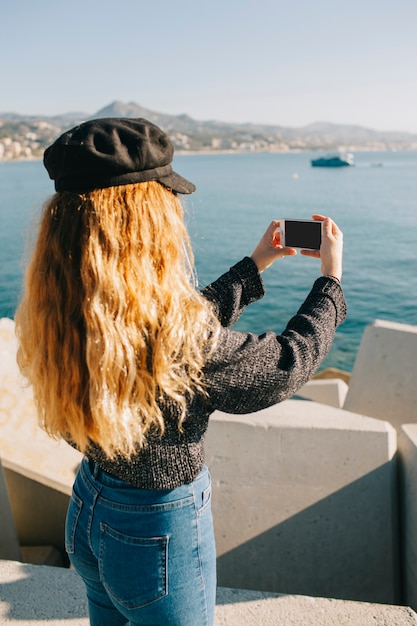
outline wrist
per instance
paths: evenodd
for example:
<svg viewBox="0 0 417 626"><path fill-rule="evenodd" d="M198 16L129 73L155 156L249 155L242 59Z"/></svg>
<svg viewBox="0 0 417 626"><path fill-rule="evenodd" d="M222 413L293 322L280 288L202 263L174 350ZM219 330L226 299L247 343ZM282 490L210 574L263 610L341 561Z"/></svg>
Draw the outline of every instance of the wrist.
<svg viewBox="0 0 417 626"><path fill-rule="evenodd" d="M341 277L336 276L338 275L328 274L326 274L323 276L331 278L335 280L340 284L341 282Z"/></svg>

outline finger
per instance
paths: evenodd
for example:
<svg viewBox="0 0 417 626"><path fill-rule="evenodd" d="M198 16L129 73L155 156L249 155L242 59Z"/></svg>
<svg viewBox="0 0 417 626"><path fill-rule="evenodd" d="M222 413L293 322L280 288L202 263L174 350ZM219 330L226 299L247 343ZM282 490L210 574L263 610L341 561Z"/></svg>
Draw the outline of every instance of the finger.
<svg viewBox="0 0 417 626"><path fill-rule="evenodd" d="M342 232L335 222L330 218L325 218L328 219L328 223L324 222L324 229L328 237L332 237L338 239L343 240L343 234Z"/></svg>
<svg viewBox="0 0 417 626"><path fill-rule="evenodd" d="M281 247L281 232L278 230L273 233L272 244L275 247Z"/></svg>
<svg viewBox="0 0 417 626"><path fill-rule="evenodd" d="M314 258L320 258L320 251L318 250L316 250L302 249L300 252L302 255L307 256Z"/></svg>
<svg viewBox="0 0 417 626"><path fill-rule="evenodd" d="M320 214L312 214L312 218L316 221L324 221L326 218L327 217Z"/></svg>
<svg viewBox="0 0 417 626"><path fill-rule="evenodd" d="M265 235L269 238L273 240L280 231L279 230L279 221L273 220L269 225L265 233Z"/></svg>
<svg viewBox="0 0 417 626"><path fill-rule="evenodd" d="M284 253L284 256L293 256L297 254L297 250L293 248L287 247L283 247L282 249Z"/></svg>
<svg viewBox="0 0 417 626"><path fill-rule="evenodd" d="M326 236L329 237L332 233L333 235L333 226L334 224L332 220L328 217L326 217L323 223L323 229Z"/></svg>
<svg viewBox="0 0 417 626"><path fill-rule="evenodd" d="M343 234L341 230L338 226L333 220L332 222L332 229L333 235L334 235L340 238L343 238Z"/></svg>
<svg viewBox="0 0 417 626"><path fill-rule="evenodd" d="M272 230L273 231L278 230L280 225L280 221L278 220L273 220L269 225L267 231L268 232Z"/></svg>
<svg viewBox="0 0 417 626"><path fill-rule="evenodd" d="M319 219L324 222L323 226L326 231L327 236L328 235L332 234L336 236L341 236L342 232L335 222L329 217L324 216L316 214L312 217Z"/></svg>

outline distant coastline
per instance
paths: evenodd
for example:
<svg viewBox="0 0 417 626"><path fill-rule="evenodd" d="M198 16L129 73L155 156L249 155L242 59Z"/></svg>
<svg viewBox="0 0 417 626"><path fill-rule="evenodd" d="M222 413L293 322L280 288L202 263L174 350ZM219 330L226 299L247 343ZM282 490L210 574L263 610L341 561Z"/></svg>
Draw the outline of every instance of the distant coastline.
<svg viewBox="0 0 417 626"><path fill-rule="evenodd" d="M305 153L307 154L316 153L335 152L330 150L312 150L296 148L290 149L249 150L228 149L215 149L186 150L176 149L175 156L208 156L257 154L296 154ZM417 145L399 150L395 148L388 149L363 146L350 146L349 152L357 153L362 152L385 152L387 153L400 151L409 152L413 152L417 151ZM26 156L26 155L9 158L0 158L0 165L3 163L18 163L43 161L43 151L42 154ZM336 151L346 151L341 148Z"/></svg>
<svg viewBox="0 0 417 626"><path fill-rule="evenodd" d="M380 151L417 150L417 134L391 131L379 131L358 126L333 124L324 122L318 122L299 128L293 128L255 123L237 124L214 121L197 121L187 115L170 115L152 111L134 103L124 103L115 101L92 115L84 113L69 113L50 117L34 116L24 116L12 113L0 113L0 162L9 161L42 159L44 151L63 131L88 119L108 117L144 117L162 127L172 140L177 154L222 154L310 152L315 151L325 152L344 151L350 152L367 151Z"/></svg>

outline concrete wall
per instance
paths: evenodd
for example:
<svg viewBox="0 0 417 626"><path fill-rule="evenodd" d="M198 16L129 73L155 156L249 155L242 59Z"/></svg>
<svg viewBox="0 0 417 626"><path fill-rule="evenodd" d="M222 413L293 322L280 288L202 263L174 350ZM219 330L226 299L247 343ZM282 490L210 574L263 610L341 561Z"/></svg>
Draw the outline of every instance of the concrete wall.
<svg viewBox="0 0 417 626"><path fill-rule="evenodd" d="M403 572L404 602L417 610L417 424L403 425L399 433L399 444L401 452L401 473L402 533Z"/></svg>
<svg viewBox="0 0 417 626"><path fill-rule="evenodd" d="M357 406L356 413L335 407L346 389L333 381L306 386L300 393L322 400L325 404L304 400L291 400L254 415L234 416L217 413L212 417L206 440L207 461L213 476L213 505L218 553L219 585L230 587L389 603L400 602L399 573L396 430L386 421L359 414L368 413L395 422L391 415L414 416L416 405L415 362L416 328L377 322L366 329L344 407ZM81 455L65 444L52 441L37 427L35 410L30 390L24 388L15 361L16 342L12 320L0 320L0 453L20 542L25 544L46 543L60 548L66 506ZM417 516L414 505L417 486L414 432L408 425L400 438L400 448L405 470L403 476L405 517L407 598L416 607L417 555L414 551ZM384 402L372 396L386 393ZM391 384L389 376L396 377L396 384Z"/></svg>
<svg viewBox="0 0 417 626"><path fill-rule="evenodd" d="M366 327L355 362L344 406L346 410L371 416L389 421L398 429L405 423L413 423L417 421L417 326L377 320L372 324Z"/></svg>
<svg viewBox="0 0 417 626"><path fill-rule="evenodd" d="M396 432L388 423L308 401L290 400L255 414L236 417L216 412L212 417L206 438L207 461L213 480L213 507L218 559L218 581L220 586L388 603L400 601L399 578L396 477Z"/></svg>
<svg viewBox="0 0 417 626"><path fill-rule="evenodd" d="M82 456L66 444L51 440L37 425L36 412L31 391L25 385L19 373L15 358L17 346L14 330L14 321L7 319L0 319L0 457L2 461L12 513L20 546L51 545L62 551L64 538L63 533L65 515L68 501L76 471Z"/></svg>
<svg viewBox="0 0 417 626"><path fill-rule="evenodd" d="M311 400L331 406L342 408L344 404L348 390L348 385L344 380L336 378L331 379L314 379L309 381L297 392L296 397L300 397Z"/></svg>
<svg viewBox="0 0 417 626"><path fill-rule="evenodd" d="M21 560L20 544L18 539L12 511L9 498L9 492L0 458L0 559Z"/></svg>
<svg viewBox="0 0 417 626"><path fill-rule="evenodd" d="M69 496L53 488L26 477L15 471L5 469L4 471L10 496L10 502L20 546L52 546L61 552L65 552L64 538L65 518L69 500Z"/></svg>
<svg viewBox="0 0 417 626"><path fill-rule="evenodd" d="M397 626L417 626L417 614L408 607L354 602L339 600L290 595L278 595L265 592L218 588L216 601L215 626ZM30 565L0 560L0 625L5 626L89 626L85 590L83 582L74 570L54 567Z"/></svg>

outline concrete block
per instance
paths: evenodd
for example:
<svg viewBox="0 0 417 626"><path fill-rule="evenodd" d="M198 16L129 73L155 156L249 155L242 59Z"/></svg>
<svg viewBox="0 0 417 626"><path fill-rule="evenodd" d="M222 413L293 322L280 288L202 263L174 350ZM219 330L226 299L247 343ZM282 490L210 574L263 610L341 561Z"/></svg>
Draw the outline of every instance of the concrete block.
<svg viewBox="0 0 417 626"><path fill-rule="evenodd" d="M413 609L417 609L417 424L405 424L400 430L398 439L401 458L401 472L402 520L403 573L404 599Z"/></svg>
<svg viewBox="0 0 417 626"><path fill-rule="evenodd" d="M377 320L372 324L366 327L361 342L354 366L344 406L346 410L360 413L388 421L399 429L403 423L417 423L417 326Z"/></svg>
<svg viewBox="0 0 417 626"><path fill-rule="evenodd" d="M206 440L206 460L213 477L213 509L218 559L218 580L219 586L375 602L396 603L400 599L399 584L396 472L396 431L388 423L313 402L289 400L263 411L245 416L234 416L216 412L211 418Z"/></svg>
<svg viewBox="0 0 417 626"><path fill-rule="evenodd" d="M9 499L9 494L0 458L0 559L21 560L21 553L15 523Z"/></svg>
<svg viewBox="0 0 417 626"><path fill-rule="evenodd" d="M81 454L65 443L52 440L38 426L32 391L21 377L16 361L17 341L15 335L14 321L3 317L0 321L0 454L4 467L21 474L50 488L70 495L75 474L81 459Z"/></svg>
<svg viewBox="0 0 417 626"><path fill-rule="evenodd" d="M348 389L346 382L337 378L332 379L312 379L297 392L296 397L300 397L331 406L342 408L344 404Z"/></svg>
<svg viewBox="0 0 417 626"><path fill-rule="evenodd" d="M332 379L337 378L343 380L347 384L349 384L351 373L344 370L338 368L330 367L319 371L312 376L312 379L316 380L321 379Z"/></svg>
<svg viewBox="0 0 417 626"><path fill-rule="evenodd" d="M10 495L10 501L19 541L21 546L33 546L51 545L64 554L64 539L65 519L69 501L69 495L57 489L47 486L41 482L27 477L21 473L5 468L4 471Z"/></svg>
<svg viewBox="0 0 417 626"><path fill-rule="evenodd" d="M84 583L74 570L46 565L23 564L10 561L0 561L0 625L5 626L76 626L89 626L88 614Z"/></svg>
<svg viewBox="0 0 417 626"><path fill-rule="evenodd" d="M75 475L81 459L81 454L65 443L52 440L38 426L32 392L20 375L16 361L17 344L14 322L4 317L0 322L0 451L9 498L17 534L20 545L53 545L57 550L62 550L65 514Z"/></svg>
<svg viewBox="0 0 417 626"><path fill-rule="evenodd" d="M48 565L58 567L68 567L69 562L67 558L64 557L63 553L52 546L21 546L22 560L25 563L36 565Z"/></svg>
<svg viewBox="0 0 417 626"><path fill-rule="evenodd" d="M409 626L417 624L417 614L409 607L376 604L338 600L286 594L276 594L244 590L220 588L217 595L217 600L215 626Z"/></svg>
<svg viewBox="0 0 417 626"><path fill-rule="evenodd" d="M214 626L380 626L417 626L417 615L410 607L355 602L330 599L223 588L218 588ZM0 623L4 626L89 626L84 585L75 571L62 568L17 563L9 561L0 561Z"/></svg>

